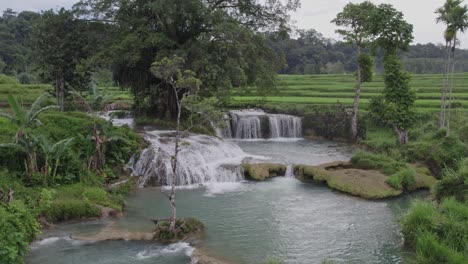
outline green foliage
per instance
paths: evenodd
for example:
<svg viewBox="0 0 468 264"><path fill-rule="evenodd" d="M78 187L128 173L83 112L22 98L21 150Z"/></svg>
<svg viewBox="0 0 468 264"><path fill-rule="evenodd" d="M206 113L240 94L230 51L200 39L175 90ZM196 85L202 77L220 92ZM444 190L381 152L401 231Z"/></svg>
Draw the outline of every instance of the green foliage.
<svg viewBox="0 0 468 264"><path fill-rule="evenodd" d="M463 261L468 255L468 204L458 202L453 198L448 198L441 201L440 207L436 207L430 203L419 202L415 203L410 211L402 220L402 230L406 244L416 249L418 263L464 263Z"/></svg>
<svg viewBox="0 0 468 264"><path fill-rule="evenodd" d="M18 84L18 80L12 76L8 76L3 74L0 74L0 84Z"/></svg>
<svg viewBox="0 0 468 264"><path fill-rule="evenodd" d="M413 190L416 184L416 181L415 176L416 172L412 169L403 169L393 174L388 178L387 182L394 188L398 190Z"/></svg>
<svg viewBox="0 0 468 264"><path fill-rule="evenodd" d="M409 84L410 77L409 74L403 71L402 66L396 55L388 55L385 61L385 72L384 77L385 83L385 87L383 91L383 97L377 97L371 101L370 108L373 113L385 123L399 129L406 130L411 127L415 119L414 104L416 97L415 92L410 89Z"/></svg>
<svg viewBox="0 0 468 264"><path fill-rule="evenodd" d="M420 231L425 230L432 232L436 226L436 220L434 216L436 215L436 211L434 207L431 203L427 203L419 201L415 202L413 206L407 215L405 215L401 222L402 228L402 232L404 236L405 240L405 244L412 247L416 246L418 236Z"/></svg>
<svg viewBox="0 0 468 264"><path fill-rule="evenodd" d="M79 200L64 200L60 201L56 201L52 202L51 206L43 212L47 220L51 222L57 222L87 218L96 217L100 217L101 213L100 209L95 205L87 201Z"/></svg>
<svg viewBox="0 0 468 264"><path fill-rule="evenodd" d="M40 227L33 214L27 209L23 203L19 201L16 201L8 206L0 203L0 263L24 263L23 257L25 256L29 248L29 244L33 241L40 232Z"/></svg>
<svg viewBox="0 0 468 264"><path fill-rule="evenodd" d="M31 74L23 72L23 73L18 74L18 76L17 77L20 84L31 84L35 82L35 78Z"/></svg>
<svg viewBox="0 0 468 264"><path fill-rule="evenodd" d="M360 151L355 153L351 159L352 164L358 168L368 170L372 170L370 169L378 170L387 175L391 175L396 173L402 169L408 168L407 167L406 163L399 161L393 159L387 155L381 154L375 154L368 152Z"/></svg>
<svg viewBox="0 0 468 264"><path fill-rule="evenodd" d="M436 236L433 233L423 232L418 235L417 242L416 253L417 251L417 263L422 264L438 264L442 263L459 264L463 264L466 260L463 254L454 250L445 244L438 241Z"/></svg>
<svg viewBox="0 0 468 264"><path fill-rule="evenodd" d="M442 200L443 198L452 196L461 202L468 202L468 158L459 162L458 170L450 169L446 169L443 174L442 178L438 182L435 187L435 195L437 200Z"/></svg>
<svg viewBox="0 0 468 264"><path fill-rule="evenodd" d="M373 73L374 63L372 57L368 54L360 54L357 60L359 66L361 70L361 82L371 82L373 78Z"/></svg>

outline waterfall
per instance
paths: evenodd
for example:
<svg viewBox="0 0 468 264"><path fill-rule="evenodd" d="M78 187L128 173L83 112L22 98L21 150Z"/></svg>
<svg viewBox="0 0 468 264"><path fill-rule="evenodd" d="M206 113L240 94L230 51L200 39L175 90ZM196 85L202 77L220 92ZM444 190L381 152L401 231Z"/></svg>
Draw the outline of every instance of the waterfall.
<svg viewBox="0 0 468 264"><path fill-rule="evenodd" d="M294 165L288 165L286 168L285 177L294 177L293 166Z"/></svg>
<svg viewBox="0 0 468 264"><path fill-rule="evenodd" d="M243 159L247 156L238 145L233 142L226 142L218 138L202 135L191 135L182 139L182 149L179 153L178 158L178 176L175 180L175 184L179 186L223 182L237 182L243 180L243 175L240 166ZM139 176L139 187L149 186L171 185L172 181L172 173L171 158L174 152L174 138L170 135L166 135L154 133L148 133L146 139L151 143L150 147L144 150L133 165L133 174Z"/></svg>
<svg viewBox="0 0 468 264"><path fill-rule="evenodd" d="M302 122L300 118L292 115L276 114L268 114L261 110L232 110L225 116L226 124L223 129L218 128L217 133L218 137L225 138L249 139L272 138L298 138L302 137Z"/></svg>

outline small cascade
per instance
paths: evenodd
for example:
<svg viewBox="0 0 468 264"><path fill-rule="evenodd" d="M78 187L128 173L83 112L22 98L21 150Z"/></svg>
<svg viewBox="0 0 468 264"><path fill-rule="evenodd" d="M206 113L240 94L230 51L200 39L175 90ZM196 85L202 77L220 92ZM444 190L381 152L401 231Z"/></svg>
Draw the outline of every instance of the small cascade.
<svg viewBox="0 0 468 264"><path fill-rule="evenodd" d="M294 177L293 165L288 165L286 168L285 177Z"/></svg>
<svg viewBox="0 0 468 264"><path fill-rule="evenodd" d="M221 139L213 137L201 135L192 135L182 139L182 149L179 153L178 158L178 171L175 185L180 186L224 182L237 182L243 180L243 174L240 167L241 161L248 156L238 145L233 142L226 142ZM139 185L142 187L147 186L172 185L172 174L171 158L174 152L174 139L172 135L168 135L153 133L149 133L146 139L151 142L151 146L143 151L135 162L132 167L134 175L140 176Z"/></svg>
<svg viewBox="0 0 468 264"><path fill-rule="evenodd" d="M125 115L121 116L116 115L115 113L121 112L123 111L108 111L104 113L99 116L107 120L109 120L114 124L112 125L120 127L126 125L133 129L134 127L134 118L129 114L131 113L126 113Z"/></svg>
<svg viewBox="0 0 468 264"><path fill-rule="evenodd" d="M233 110L228 113L225 118L227 123L223 129L217 129L217 136L223 138L251 139L272 138L298 138L302 137L302 122L300 118L292 115L276 114L268 114L261 110Z"/></svg>

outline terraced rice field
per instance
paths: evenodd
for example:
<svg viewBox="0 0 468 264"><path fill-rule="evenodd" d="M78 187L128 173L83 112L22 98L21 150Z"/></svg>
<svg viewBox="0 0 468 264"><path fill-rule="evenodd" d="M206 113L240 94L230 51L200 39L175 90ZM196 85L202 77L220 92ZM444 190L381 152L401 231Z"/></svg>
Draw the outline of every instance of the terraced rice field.
<svg viewBox="0 0 468 264"><path fill-rule="evenodd" d="M278 94L272 93L264 97L259 96L255 94L255 90L238 90L234 91L232 103L234 106L249 103L254 104L261 101L278 105L327 105L334 104L338 101L343 104L350 105L353 103L355 83L355 77L352 75L280 75L279 78ZM416 107L422 111L439 111L440 107L440 100L442 81L442 75L413 75L410 84L417 94ZM468 73L455 74L454 85L454 103L465 112L468 108ZM370 99L382 93L384 85L383 80L381 75L377 75L372 82L363 84L360 103L361 109L366 109Z"/></svg>

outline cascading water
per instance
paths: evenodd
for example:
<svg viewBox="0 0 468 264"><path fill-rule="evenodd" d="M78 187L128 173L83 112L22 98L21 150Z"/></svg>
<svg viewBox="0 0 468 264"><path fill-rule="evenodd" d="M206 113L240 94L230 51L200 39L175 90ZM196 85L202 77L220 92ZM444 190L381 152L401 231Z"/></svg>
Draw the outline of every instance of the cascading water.
<svg viewBox="0 0 468 264"><path fill-rule="evenodd" d="M248 156L238 145L232 142L226 142L218 138L202 135L191 135L181 140L182 148L178 156L178 167L177 176L175 184L178 186L224 182L237 182L243 180L243 174L240 167L242 160ZM140 176L139 184L141 187L148 186L171 185L173 177L171 162L171 158L174 153L174 137L168 134L164 135L157 132L148 132L146 139L151 143L151 146L143 151L133 166L133 174Z"/></svg>
<svg viewBox="0 0 468 264"><path fill-rule="evenodd" d="M268 114L261 110L232 110L225 116L226 122L224 129L217 129L217 136L224 138L250 139L271 138L298 138L302 137L302 122L300 118L295 116L280 114Z"/></svg>

